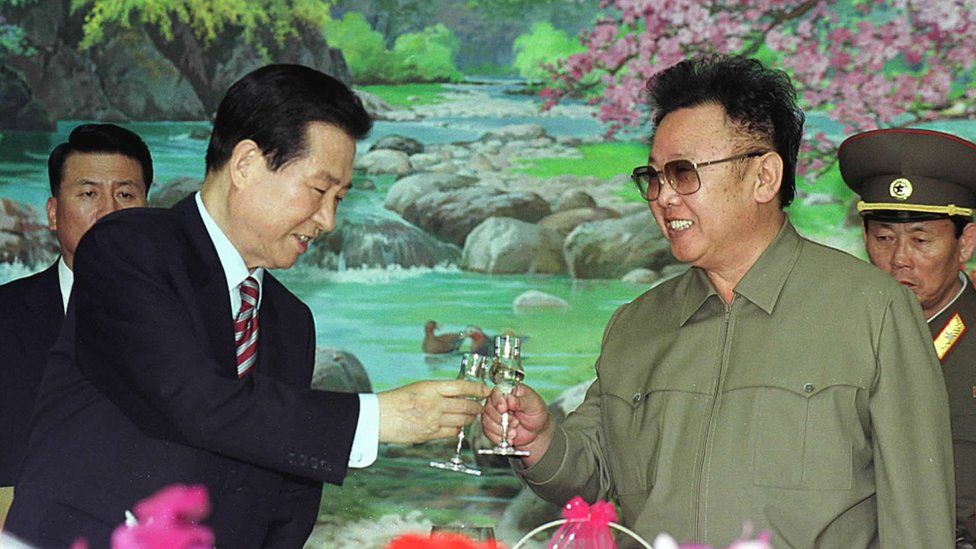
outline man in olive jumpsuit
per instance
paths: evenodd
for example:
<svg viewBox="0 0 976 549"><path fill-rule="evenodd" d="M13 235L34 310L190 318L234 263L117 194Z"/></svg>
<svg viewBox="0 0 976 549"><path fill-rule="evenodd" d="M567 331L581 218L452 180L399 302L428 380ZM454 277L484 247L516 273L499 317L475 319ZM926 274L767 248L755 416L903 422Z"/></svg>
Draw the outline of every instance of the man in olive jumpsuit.
<svg viewBox="0 0 976 549"><path fill-rule="evenodd" d="M976 242L976 227L973 223L973 213L976 206L976 144L952 135L928 130L902 128L871 131L852 136L841 145L839 152L840 169L845 181L861 198L857 206L863 218L864 238L869 260L916 294L928 323L948 390L956 477L956 533L958 547L972 547L976 531L973 508L976 501L976 289L960 268L972 256Z"/></svg>
<svg viewBox="0 0 976 549"><path fill-rule="evenodd" d="M483 429L493 442L501 438L500 413L510 409L514 418L509 432L514 446L531 454L512 463L529 487L550 501L563 502L578 494L587 500L612 499L619 505L621 521L649 540L664 530L679 540L723 547L742 535L744 525L770 532L774 548L952 547L954 486L947 397L921 309L910 291L864 261L800 237L782 210L793 200L795 167L803 123L788 76L742 56L688 59L660 73L648 85L655 128L647 165L636 167L633 176L675 258L692 267L619 308L607 324L595 378L578 410L556 423L538 394L523 384L507 399L494 390L483 413Z"/></svg>

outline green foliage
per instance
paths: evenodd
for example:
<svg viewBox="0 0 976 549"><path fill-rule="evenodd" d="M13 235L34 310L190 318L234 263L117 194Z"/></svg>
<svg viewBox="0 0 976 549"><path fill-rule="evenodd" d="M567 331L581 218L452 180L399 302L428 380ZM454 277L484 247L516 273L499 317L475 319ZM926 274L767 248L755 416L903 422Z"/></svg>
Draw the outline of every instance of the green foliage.
<svg viewBox="0 0 976 549"><path fill-rule="evenodd" d="M392 51L385 48L382 34L372 29L362 14L357 12L347 12L341 20L332 20L322 26L323 32L330 44L340 49L346 59L355 82L362 84L378 84L408 82L432 82L459 81L462 76L455 67L454 58L460 48L460 41L448 28L441 24L428 27L419 32L403 34L396 39Z"/></svg>
<svg viewBox="0 0 976 549"><path fill-rule="evenodd" d="M645 143L616 141L607 143L586 144L579 147L582 158L549 158L526 160L521 160L520 163L530 165L515 171L543 178L548 178L563 175L590 176L608 180L621 175L629 176L634 167L646 163L649 147Z"/></svg>
<svg viewBox="0 0 976 549"><path fill-rule="evenodd" d="M29 45L26 40L26 36L22 28L16 25L6 23L3 17L0 15L0 60L9 55L28 56L35 54L36 50Z"/></svg>
<svg viewBox="0 0 976 549"><path fill-rule="evenodd" d="M454 58L460 48L460 40L445 26L439 23L416 33L410 33L399 36L394 43L393 53L400 72L398 80L427 82L442 81L460 81L461 75L455 67Z"/></svg>
<svg viewBox="0 0 976 549"><path fill-rule="evenodd" d="M533 24L529 32L516 38L513 44L513 50L515 57L513 66L530 84L549 80L549 72L543 68L543 64L554 64L558 59L562 59L585 50L584 46L561 30L556 29L548 22L538 22Z"/></svg>
<svg viewBox="0 0 976 549"><path fill-rule="evenodd" d="M105 41L107 31L115 27L130 28L133 24L153 26L167 39L173 39L173 25L177 22L188 25L196 37L206 44L212 43L215 38L228 27L239 29L245 39L254 44L266 39L281 47L287 38L296 35L296 24L308 24L317 28L327 21L333 0L256 0L245 2L227 0L71 0L71 13L84 12L83 38L79 46L84 49Z"/></svg>
<svg viewBox="0 0 976 549"><path fill-rule="evenodd" d="M834 197L836 201L814 204L803 204L801 200L796 200L788 209L790 220L802 234L822 241L830 239L829 243L844 249L859 249L860 230L856 223L852 225L848 219L855 196L843 181L838 167L835 163L829 170L814 181L810 181L802 177L797 180L797 192L827 195Z"/></svg>
<svg viewBox="0 0 976 549"><path fill-rule="evenodd" d="M393 61L383 42L383 36L372 29L362 14L358 12L347 12L342 19L333 19L323 25L323 32L330 45L341 50L355 82L375 82L384 81L384 76L390 74L393 68Z"/></svg>

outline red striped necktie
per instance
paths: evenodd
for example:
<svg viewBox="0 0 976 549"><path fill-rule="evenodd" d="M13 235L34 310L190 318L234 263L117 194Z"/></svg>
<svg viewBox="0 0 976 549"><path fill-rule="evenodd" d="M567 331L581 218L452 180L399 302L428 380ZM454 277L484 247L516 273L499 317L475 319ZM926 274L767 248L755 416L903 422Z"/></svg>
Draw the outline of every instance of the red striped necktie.
<svg viewBox="0 0 976 549"><path fill-rule="evenodd" d="M258 311L257 307L259 296L259 287L256 279L250 276L240 284L241 305L235 320L235 336L238 378L242 378L253 370L257 354L258 320Z"/></svg>

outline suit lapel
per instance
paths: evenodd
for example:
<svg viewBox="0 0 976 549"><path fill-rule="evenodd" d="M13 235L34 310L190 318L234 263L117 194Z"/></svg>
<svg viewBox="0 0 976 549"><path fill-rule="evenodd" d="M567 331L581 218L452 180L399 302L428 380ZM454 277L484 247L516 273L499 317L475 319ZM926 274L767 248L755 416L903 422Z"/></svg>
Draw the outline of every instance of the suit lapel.
<svg viewBox="0 0 976 549"><path fill-rule="evenodd" d="M226 374L236 378L236 352L227 283L215 249L198 210L193 193L172 207L182 214L191 250L187 262L189 267L188 274L196 292L198 310L201 314L212 352Z"/></svg>

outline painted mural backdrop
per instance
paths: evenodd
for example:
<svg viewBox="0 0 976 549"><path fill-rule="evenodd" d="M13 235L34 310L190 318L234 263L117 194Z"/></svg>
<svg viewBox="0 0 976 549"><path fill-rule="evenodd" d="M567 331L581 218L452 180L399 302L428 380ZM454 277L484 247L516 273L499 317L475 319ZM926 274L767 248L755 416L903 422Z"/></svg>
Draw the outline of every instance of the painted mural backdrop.
<svg viewBox="0 0 976 549"><path fill-rule="evenodd" d="M314 311L319 347L315 385L322 388L381 391L416 379L455 377L462 351L480 348L494 333L513 332L524 337L526 379L561 411L574 406L591 376L603 327L615 308L680 269L628 179L629 170L647 159L648 115L641 96L644 80L687 55L710 52L745 52L792 74L808 117L797 200L789 214L803 234L861 256L859 223L832 157L838 143L849 133L878 127L926 126L976 139L976 40L976 1L674 0L263 0L243 3L226 0L0 0L0 283L39 270L56 259L56 243L41 218L48 191L45 158L79 121L119 121L144 136L154 155L157 177L149 198L154 205L167 206L200 186L210 114L229 84L248 71L270 61L304 63L336 75L359 91L378 123L358 151L354 190L343 204L337 230L317 240L295 269L277 274ZM499 538L511 544L524 531L555 516L555 509L524 492L505 464L477 459L485 474L477 478L429 468L428 461L450 457L454 445L449 441L413 447L384 446L375 466L351 473L343 487L325 486L319 520L309 547L373 547L400 531L453 522L495 526ZM431 320L438 339L422 351L426 325Z"/></svg>

